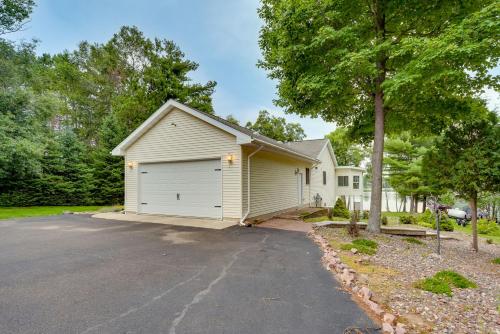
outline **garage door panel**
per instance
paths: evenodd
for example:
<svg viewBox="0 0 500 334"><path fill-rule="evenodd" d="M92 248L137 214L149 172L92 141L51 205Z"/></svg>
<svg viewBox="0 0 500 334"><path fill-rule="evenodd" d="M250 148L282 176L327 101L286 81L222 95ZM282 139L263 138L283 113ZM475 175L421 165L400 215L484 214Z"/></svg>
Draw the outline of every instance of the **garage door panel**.
<svg viewBox="0 0 500 334"><path fill-rule="evenodd" d="M203 161L179 162L144 164L140 164L140 212L145 213L221 218L221 213L221 164L220 160L205 160Z"/></svg>

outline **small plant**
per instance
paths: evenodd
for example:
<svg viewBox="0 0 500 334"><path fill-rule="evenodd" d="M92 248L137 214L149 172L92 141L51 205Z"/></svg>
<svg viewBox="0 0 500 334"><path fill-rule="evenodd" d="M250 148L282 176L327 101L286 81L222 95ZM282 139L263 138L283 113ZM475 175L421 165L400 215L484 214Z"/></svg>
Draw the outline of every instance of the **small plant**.
<svg viewBox="0 0 500 334"><path fill-rule="evenodd" d="M417 221L415 216L411 215L403 215L399 217L399 223L402 224L416 224Z"/></svg>
<svg viewBox="0 0 500 334"><path fill-rule="evenodd" d="M353 243L346 244L342 244L340 248L343 250L352 250L350 249L355 248L357 249L359 253L361 253L369 255L373 255L376 253L378 245L375 241L364 239L356 239L351 242Z"/></svg>
<svg viewBox="0 0 500 334"><path fill-rule="evenodd" d="M488 238L486 241L487 244L493 244L493 239Z"/></svg>
<svg viewBox="0 0 500 334"><path fill-rule="evenodd" d="M423 290L432 292L438 294L445 294L451 297L452 293L451 287L453 286L457 288L476 288L477 284L469 280L463 276L453 271L445 270L437 273L432 277L426 278L415 283L415 287Z"/></svg>
<svg viewBox="0 0 500 334"><path fill-rule="evenodd" d="M362 215L362 219L369 219L369 212L368 210L364 210Z"/></svg>
<svg viewBox="0 0 500 334"><path fill-rule="evenodd" d="M452 294L452 291L450 285L445 282L431 277L432 278L426 278L417 282L415 285L415 287L422 290L431 292L437 294L445 294L449 296L453 295Z"/></svg>
<svg viewBox="0 0 500 334"><path fill-rule="evenodd" d="M350 217L350 213L341 197L340 196L337 200L335 205L333 209L333 216L339 217L343 217L349 219Z"/></svg>
<svg viewBox="0 0 500 334"><path fill-rule="evenodd" d="M348 226L347 227L348 232L351 237L355 237L359 236L359 228L357 224L357 223L359 219L359 212L358 210L354 210L351 216L350 222Z"/></svg>
<svg viewBox="0 0 500 334"><path fill-rule="evenodd" d="M450 231L450 232L454 231L455 224L453 219L448 218L448 216L444 214L441 216L440 223L440 230L445 231ZM434 221L431 228L436 229L436 222Z"/></svg>
<svg viewBox="0 0 500 334"><path fill-rule="evenodd" d="M500 257L496 257L498 258L494 258L492 261L493 264L499 264L500 266Z"/></svg>
<svg viewBox="0 0 500 334"><path fill-rule="evenodd" d="M416 238L412 237L405 237L407 238L403 238L403 240L409 243L421 245L424 245L424 243L420 240Z"/></svg>
<svg viewBox="0 0 500 334"><path fill-rule="evenodd" d="M478 222L477 229L479 234L488 235L494 235L500 232L500 229L496 223L492 221L488 221L487 219L479 219Z"/></svg>
<svg viewBox="0 0 500 334"><path fill-rule="evenodd" d="M381 220L382 225L388 225L388 220L387 216L383 216L382 215Z"/></svg>

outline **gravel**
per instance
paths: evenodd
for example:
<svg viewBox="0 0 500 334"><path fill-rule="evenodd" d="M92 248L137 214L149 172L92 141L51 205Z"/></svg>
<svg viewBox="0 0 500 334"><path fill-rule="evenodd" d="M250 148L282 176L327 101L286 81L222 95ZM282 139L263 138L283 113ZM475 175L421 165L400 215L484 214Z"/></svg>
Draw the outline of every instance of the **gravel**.
<svg viewBox="0 0 500 334"><path fill-rule="evenodd" d="M403 237L387 235L372 235L363 231L360 237L376 240L379 245L377 253L370 257L369 263L375 266L395 270L397 274L391 276L389 280L370 287L375 294L374 298L389 312L398 316L399 321L408 324L407 333L496 333L500 334L500 318L498 310L500 309L500 265L490 263L492 259L500 256L500 246L481 243L479 253L470 250L470 242L466 237L459 240L441 240L442 250L441 255L436 255L437 240L422 239L423 245L406 242ZM450 297L416 289L413 285L417 280L432 276L440 270L453 270L475 282L479 286L474 289L453 289L453 295ZM349 242L353 241L342 229L320 228L317 232L324 236L337 242ZM369 273L365 273L369 285L371 280L376 278ZM354 256L350 251L343 251L345 255Z"/></svg>

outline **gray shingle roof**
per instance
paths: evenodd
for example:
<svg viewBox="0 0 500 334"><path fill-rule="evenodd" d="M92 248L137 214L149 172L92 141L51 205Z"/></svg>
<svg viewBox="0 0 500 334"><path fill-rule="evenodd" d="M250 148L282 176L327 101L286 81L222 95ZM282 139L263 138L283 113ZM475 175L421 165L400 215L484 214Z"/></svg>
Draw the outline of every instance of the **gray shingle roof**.
<svg viewBox="0 0 500 334"><path fill-rule="evenodd" d="M328 141L328 139L315 139L313 140L306 140L293 142L289 142L285 143L286 145L295 150L316 158L317 158L319 154L325 145Z"/></svg>

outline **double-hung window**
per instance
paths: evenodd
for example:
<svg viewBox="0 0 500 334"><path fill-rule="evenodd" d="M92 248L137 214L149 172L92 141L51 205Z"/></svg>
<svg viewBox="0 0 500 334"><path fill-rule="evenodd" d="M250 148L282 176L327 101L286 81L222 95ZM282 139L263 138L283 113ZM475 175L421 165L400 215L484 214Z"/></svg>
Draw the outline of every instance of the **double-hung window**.
<svg viewBox="0 0 500 334"><path fill-rule="evenodd" d="M338 176L338 186L341 187L347 187L349 185L348 176Z"/></svg>
<svg viewBox="0 0 500 334"><path fill-rule="evenodd" d="M353 189L359 189L359 180L360 180L359 176L353 176Z"/></svg>

